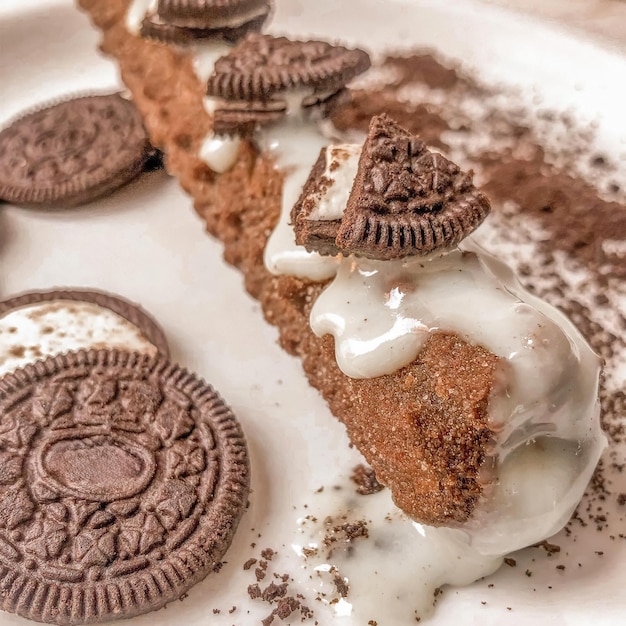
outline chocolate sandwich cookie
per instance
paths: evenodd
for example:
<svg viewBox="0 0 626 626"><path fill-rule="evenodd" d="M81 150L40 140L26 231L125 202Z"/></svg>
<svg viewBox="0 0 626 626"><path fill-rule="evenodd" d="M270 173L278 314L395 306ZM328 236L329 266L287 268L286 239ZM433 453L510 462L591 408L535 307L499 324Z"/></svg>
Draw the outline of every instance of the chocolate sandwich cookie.
<svg viewBox="0 0 626 626"><path fill-rule="evenodd" d="M96 348L114 348L154 355L160 353L167 356L169 352L166 338L162 330L152 317L141 307L117 296L104 292L79 289L58 289L49 291L37 291L21 294L0 302L0 376L12 371L38 359L72 350Z"/></svg>
<svg viewBox="0 0 626 626"><path fill-rule="evenodd" d="M252 135L259 126L278 121L287 113L287 105L283 102L270 100L263 102L227 102L214 111L213 130L216 135L223 135L247 137Z"/></svg>
<svg viewBox="0 0 626 626"><path fill-rule="evenodd" d="M347 83L370 67L370 60L367 53L359 49L351 49L321 41L295 41L282 37L273 37L268 35L252 34L247 36L228 54L218 60L207 85L207 95L227 102L216 107L215 116L219 128L222 124L221 119L225 117L232 121L232 115L229 108L235 106L240 110L247 110L247 116L243 118L241 135L245 133L252 119L259 125L267 123L268 117L257 103L262 102L277 108L282 105L286 114L288 107L288 93L297 93L300 100L300 105L310 110L318 106L322 114L331 111L332 105L345 101L350 92L345 89Z"/></svg>
<svg viewBox="0 0 626 626"><path fill-rule="evenodd" d="M52 357L16 371L0 381L0 608L27 618L55 624L92 623L135 616L156 609L182 596L190 587L218 568L230 543L246 504L249 485L249 467L245 441L236 417L208 384L161 356L154 357L117 351L91 350Z"/></svg>
<svg viewBox="0 0 626 626"><path fill-rule="evenodd" d="M153 13L147 14L141 25L140 33L142 36L174 44L185 45L204 39L220 39L231 42L236 42L250 32L260 31L270 13L271 5L268 0L210 0L190 0L183 2L176 0L161 0Z"/></svg>
<svg viewBox="0 0 626 626"><path fill-rule="evenodd" d="M232 100L268 100L277 94L288 90L309 89L311 93L332 93L342 88L351 80L370 67L369 55L361 49L351 49L321 41L294 41L284 37L274 37L269 35L252 34L245 37L229 54L216 61L214 74L208 80L207 95Z"/></svg>
<svg viewBox="0 0 626 626"><path fill-rule="evenodd" d="M22 116L0 132L0 198L12 203L27 205L60 205L69 206L85 203L114 190L131 180L140 173L154 153L140 115L133 103L117 94L79 97L39 109Z"/></svg>
<svg viewBox="0 0 626 626"><path fill-rule="evenodd" d="M336 184L333 173L343 165L338 161L334 164L327 163L327 151L323 150L292 212L297 243L322 254L350 254L381 260L417 255L427 255L437 250L446 250L455 246L480 225L490 211L489 201L472 183L471 175L461 171L459 167L441 155L430 151L421 140L404 129L384 114L372 119L367 138L361 151L357 171L342 215L318 216L320 200Z"/></svg>

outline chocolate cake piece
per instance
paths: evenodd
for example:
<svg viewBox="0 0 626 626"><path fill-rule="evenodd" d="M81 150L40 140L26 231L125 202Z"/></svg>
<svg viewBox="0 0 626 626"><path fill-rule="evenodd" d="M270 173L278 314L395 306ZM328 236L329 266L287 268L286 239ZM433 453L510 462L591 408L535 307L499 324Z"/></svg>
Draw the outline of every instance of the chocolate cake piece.
<svg viewBox="0 0 626 626"><path fill-rule="evenodd" d="M224 243L224 258L242 271L247 291L261 302L266 319L278 327L282 348L301 359L310 384L319 389L335 415L345 424L350 438L373 467L380 481L391 487L396 504L413 518L434 525L461 524L470 518L485 489L479 474L490 436L486 406L494 384L498 359L482 348L470 344L454 335L434 333L414 363L393 373L373 379L352 379L341 372L336 362L332 337L317 338L308 325L309 311L325 284L285 275L271 275L262 263L266 241L279 218L283 174L275 168L271 156L259 153L251 143L243 141L235 167L217 177L198 156L198 150L212 123L202 104L206 89L194 73L190 55L128 34L124 24L128 0L112 0L105 5L97 0L78 0L103 33L102 49L118 60L124 81L133 93L155 145L167 153L167 168L193 197L196 210L205 221L208 231ZM211 93L239 96L249 91L232 91ZM451 383L465 391L461 396L452 391Z"/></svg>

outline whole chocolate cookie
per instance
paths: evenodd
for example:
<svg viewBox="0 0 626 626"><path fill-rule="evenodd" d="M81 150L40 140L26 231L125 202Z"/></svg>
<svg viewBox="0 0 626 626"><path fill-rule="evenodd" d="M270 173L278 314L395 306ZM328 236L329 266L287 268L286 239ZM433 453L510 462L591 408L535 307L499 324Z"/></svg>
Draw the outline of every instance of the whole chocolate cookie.
<svg viewBox="0 0 626 626"><path fill-rule="evenodd" d="M210 386L165 358L114 351L78 351L37 362L0 379L0 608L33 620L59 624L91 623L141 614L156 609L177 598L220 565L220 560L230 543L248 498L249 471L246 445L238 421Z"/></svg>
<svg viewBox="0 0 626 626"><path fill-rule="evenodd" d="M351 49L321 41L294 41L284 37L276 37L254 33L247 35L229 54L217 60L213 74L208 80L207 95L228 100L267 100L280 92L297 89L308 89L312 93L333 93L344 88L347 83L370 67L370 56L361 49Z"/></svg>
<svg viewBox="0 0 626 626"><path fill-rule="evenodd" d="M128 182L140 173L153 153L140 114L133 103L117 94L79 97L31 112L16 120L0 133L0 198L16 204L35 205L45 204L70 206L88 202L115 189Z"/></svg>
<svg viewBox="0 0 626 626"><path fill-rule="evenodd" d="M250 32L260 31L269 16L272 4L267 0L160 0L154 12L148 12L141 24L140 34L145 37L179 45L186 45L198 40L221 39L230 42L236 42Z"/></svg>

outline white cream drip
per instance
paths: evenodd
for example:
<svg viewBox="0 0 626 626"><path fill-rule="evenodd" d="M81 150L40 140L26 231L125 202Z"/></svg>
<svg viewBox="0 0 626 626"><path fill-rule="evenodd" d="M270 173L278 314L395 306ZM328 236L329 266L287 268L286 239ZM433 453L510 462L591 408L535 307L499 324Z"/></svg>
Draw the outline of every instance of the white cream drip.
<svg viewBox="0 0 626 626"><path fill-rule="evenodd" d="M237 137L217 136L211 129L203 140L199 150L199 157L214 171L218 173L224 173L230 170L236 162L239 151L241 140ZM193 62L194 71L203 84L207 82L214 70L215 63L232 49L232 44L222 41L208 41L198 44L194 47ZM206 96L203 100L203 105L208 114L213 116L216 106L216 99Z"/></svg>
<svg viewBox="0 0 626 626"><path fill-rule="evenodd" d="M471 545L469 536L464 531L447 528L434 528L415 523L394 506L388 490L367 496L355 495L354 485L346 478L307 499L306 514L298 519L294 537L287 541L293 551L303 559L301 580L295 580L305 591L306 597L318 597L337 618L350 615L354 623L365 624L373 620L381 626L416 623L414 617L420 617L422 621L432 613L435 589L446 584L462 586L495 572L502 563L504 557L479 554ZM359 537L347 542L323 543L331 528L347 523L353 524L366 521L368 537ZM350 587L346 598L341 598L333 581L336 575Z"/></svg>
<svg viewBox="0 0 626 626"><path fill-rule="evenodd" d="M131 34L136 35L140 34L143 21L147 15L156 12L158 5L158 0L132 0L132 1L127 11L125 21L126 28Z"/></svg>
<svg viewBox="0 0 626 626"><path fill-rule="evenodd" d="M315 125L305 119L299 110L292 110L285 121L265 127L257 134L260 148L272 155L278 168L286 174L283 187L280 219L267 244L264 255L264 261L267 269L274 274L290 274L318 281L326 280L335 275L338 259L322 256L314 252L310 252L295 243L295 234L290 224L290 216L292 208L298 199L304 184L321 150L327 146L327 140L320 133Z"/></svg>
<svg viewBox="0 0 626 626"><path fill-rule="evenodd" d="M10 312L0 318L0 376L40 359L72 350L99 348L114 348L153 355L157 353L157 349L134 324L110 310L88 302L57 300L25 306Z"/></svg>

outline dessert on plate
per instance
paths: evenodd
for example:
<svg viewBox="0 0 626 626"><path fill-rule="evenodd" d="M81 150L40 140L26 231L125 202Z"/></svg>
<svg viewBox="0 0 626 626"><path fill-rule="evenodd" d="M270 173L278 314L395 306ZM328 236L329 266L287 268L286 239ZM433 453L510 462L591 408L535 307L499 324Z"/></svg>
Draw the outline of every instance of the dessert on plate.
<svg viewBox="0 0 626 626"><path fill-rule="evenodd" d="M597 396L599 362L578 331L563 315L526 292L504 264L482 251L469 233L486 217L488 202L462 170L389 118L376 118L365 141L356 142L332 123L333 116L360 105L352 102L348 83L369 64L357 49L318 41L305 42L249 33L239 39L219 37L204 47L183 48L188 40L165 44L138 37L145 16L124 2L102 3L84 0L81 4L104 33L103 50L118 59L123 77L143 115L153 143L167 154L167 165L192 197L210 232L224 242L226 259L242 270L248 291L262 302L266 318L279 328L283 348L301 358L309 380L318 389L403 511L420 523L465 530L476 553L497 557L550 536L565 524L587 485L605 441L599 426ZM540 464L556 469L538 484L527 467Z"/></svg>

